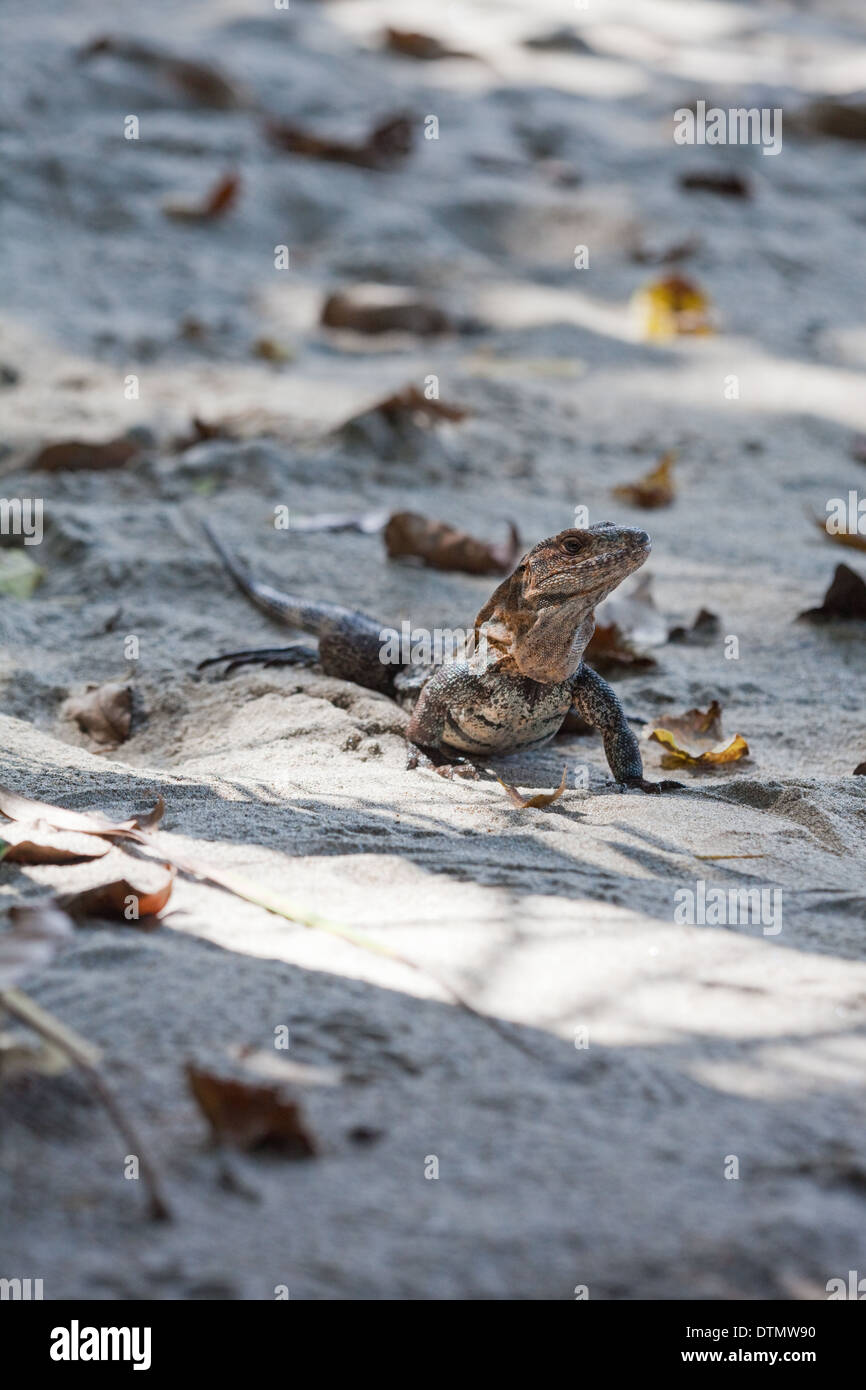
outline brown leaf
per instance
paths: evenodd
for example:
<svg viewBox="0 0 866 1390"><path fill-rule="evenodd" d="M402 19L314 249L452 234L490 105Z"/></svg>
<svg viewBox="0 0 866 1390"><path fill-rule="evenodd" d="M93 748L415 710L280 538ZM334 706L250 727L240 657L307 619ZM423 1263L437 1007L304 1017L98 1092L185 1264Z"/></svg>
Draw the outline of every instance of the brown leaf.
<svg viewBox="0 0 866 1390"><path fill-rule="evenodd" d="M506 574L513 569L521 553L521 543L514 523L509 524L510 537L506 544L495 545L478 540L469 534L448 525L410 512L396 512L390 518L384 530L385 545L389 558L416 557L430 568L474 574Z"/></svg>
<svg viewBox="0 0 866 1390"><path fill-rule="evenodd" d="M421 61L433 61L449 58L470 58L475 56L469 53L450 48L435 37L423 33L386 27L383 47L393 52Z"/></svg>
<svg viewBox="0 0 866 1390"><path fill-rule="evenodd" d="M125 436L101 443L89 443L73 440L59 442L45 447L29 462L30 468L46 471L109 470L122 467L141 450L141 445Z"/></svg>
<svg viewBox="0 0 866 1390"><path fill-rule="evenodd" d="M244 1150L275 1149L288 1158L315 1156L316 1145L306 1126L299 1102L288 1095L285 1087L279 1083L266 1083L223 1076L188 1062L186 1071L192 1093L199 1107L211 1126L215 1138Z"/></svg>
<svg viewBox="0 0 866 1390"><path fill-rule="evenodd" d="M210 221L223 216L236 203L240 187L240 178L238 174L230 173L222 177L213 187L208 195L200 202L175 201L170 200L163 204L163 210L167 216L180 220L195 221Z"/></svg>
<svg viewBox="0 0 866 1390"><path fill-rule="evenodd" d="M799 619L815 622L822 622L838 619L866 619L866 582L854 571L844 564L839 564L835 570L833 579L824 597L821 607L804 611L798 615Z"/></svg>
<svg viewBox="0 0 866 1390"><path fill-rule="evenodd" d="M410 333L419 336L433 336L449 331L453 325L447 315L436 306L419 298L416 292L392 286L358 284L347 290L335 292L328 297L322 309L321 322L325 327L372 335L394 332Z"/></svg>
<svg viewBox="0 0 866 1390"><path fill-rule="evenodd" d="M853 775L866 775L866 761L859 764L854 770Z"/></svg>
<svg viewBox="0 0 866 1390"><path fill-rule="evenodd" d="M720 195L747 199L752 196L751 186L745 177L732 171L703 170L683 173L679 178L679 183L682 188L688 191L708 192Z"/></svg>
<svg viewBox="0 0 866 1390"><path fill-rule="evenodd" d="M711 746L720 741L723 737L721 716L722 710L719 702L715 699L705 712L695 707L680 715L664 715L663 727L679 739L693 744L697 740Z"/></svg>
<svg viewBox="0 0 866 1390"><path fill-rule="evenodd" d="M139 888L127 879L116 880L76 893L66 895L61 899L62 905L72 916L80 919L105 918L127 922L142 929L151 929L160 925L156 915L166 906L173 888L175 871L171 864L163 864L168 877L155 888Z"/></svg>
<svg viewBox="0 0 866 1390"><path fill-rule="evenodd" d="M57 830L42 822L30 824L13 822L0 824L0 860L26 864L56 864L73 863L102 857L112 848L111 844L92 835L79 832Z"/></svg>
<svg viewBox="0 0 866 1390"><path fill-rule="evenodd" d="M745 738L738 734L725 742L722 730L721 707L718 701L713 701L706 711L693 708L678 716L664 716L663 725L653 729L649 736L650 740L660 743L666 751L662 761L664 766L683 764L698 767L705 767L738 761L750 752Z"/></svg>
<svg viewBox="0 0 866 1390"><path fill-rule="evenodd" d="M273 121L267 122L266 133L274 145L291 153L332 162L346 163L369 169L385 169L405 159L412 150L413 130L411 121L404 114L389 118L372 129L366 140L358 144L316 135L300 126Z"/></svg>
<svg viewBox="0 0 866 1390"><path fill-rule="evenodd" d="M709 641L718 635L720 625L718 616L702 607L690 627L676 626L671 629L668 634L668 641L672 643L699 643Z"/></svg>
<svg viewBox="0 0 866 1390"><path fill-rule="evenodd" d="M514 786L497 777L513 804L520 809L547 807L559 799L566 789L567 773L567 764L563 770L562 779L557 789L550 793L538 793L529 797L523 797Z"/></svg>
<svg viewBox="0 0 866 1390"><path fill-rule="evenodd" d="M652 509L670 505L674 500L676 493L672 475L672 468L676 455L672 450L662 455L655 468L631 484L615 486L612 490L612 495L623 501L647 509Z"/></svg>
<svg viewBox="0 0 866 1390"><path fill-rule="evenodd" d="M211 66L177 58L151 45L117 36L103 36L90 42L79 53L79 59L87 59L103 53L151 69L171 83L185 95L200 104L221 109L230 109L243 104L244 97L237 87Z"/></svg>
<svg viewBox="0 0 866 1390"><path fill-rule="evenodd" d="M827 522L830 518L825 519L814 517L815 524L825 537L838 544L866 552L866 536L854 531L830 531L827 526Z"/></svg>
<svg viewBox="0 0 866 1390"><path fill-rule="evenodd" d="M44 968L58 951L73 936L73 924L67 914L50 902L42 902L31 906L19 906L11 908L9 914L11 928L0 935L0 991L12 989L22 977Z"/></svg>
<svg viewBox="0 0 866 1390"><path fill-rule="evenodd" d="M13 821L23 821L29 824L42 822L54 828L98 835L108 838L137 838L140 831L152 829L161 818L164 811L164 803L161 796L150 813L135 816L119 823L99 811L79 812L55 806L50 803L25 798L0 783L0 813Z"/></svg>
<svg viewBox="0 0 866 1390"><path fill-rule="evenodd" d="M602 674L622 668L633 671L652 669L657 663L648 652L647 648L663 645L667 637L667 626L654 603L650 575L643 575L631 591L624 595L618 594L604 601L597 610L596 627L584 654L589 665Z"/></svg>
<svg viewBox="0 0 866 1390"><path fill-rule="evenodd" d="M99 687L90 684L84 694L67 698L62 708L63 715L75 721L81 730L106 750L115 748L129 737L132 711L132 690L128 684L108 683Z"/></svg>
<svg viewBox="0 0 866 1390"><path fill-rule="evenodd" d="M649 670L657 664L652 656L635 650L629 638L616 623L605 624L597 623L592 637L584 652L584 659L596 672L603 673L623 667L635 670Z"/></svg>

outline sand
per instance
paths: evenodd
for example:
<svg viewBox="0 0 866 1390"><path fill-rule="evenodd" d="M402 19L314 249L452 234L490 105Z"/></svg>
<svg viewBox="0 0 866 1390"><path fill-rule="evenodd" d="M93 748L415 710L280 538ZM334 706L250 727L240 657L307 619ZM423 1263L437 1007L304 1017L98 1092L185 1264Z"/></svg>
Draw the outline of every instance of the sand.
<svg viewBox="0 0 866 1390"><path fill-rule="evenodd" d="M13 0L5 8L3 295L0 359L21 377L5 387L1 495L44 499L45 540L27 551L45 572L33 597L2 602L2 781L34 798L125 814L166 798L159 847L228 868L413 960L417 971L181 876L159 930L91 926L25 989L103 1050L105 1071L157 1155L176 1220L150 1223L141 1183L123 1179L125 1149L79 1076L9 1081L0 1098L0 1276L43 1278L46 1298L272 1299L278 1286L307 1299L571 1299L816 1299L863 1262L864 834L863 625L809 626L796 614L819 603L839 560L866 566L821 535L812 518L865 479L850 439L866 427L862 145L786 136L781 154L674 147L671 112L695 100L802 108L811 95L866 87L859 6L616 4L568 14L594 51L584 56L522 46L563 23L563 6L456 4L439 16L399 3L168 5L94 4L38 19ZM495 581L388 563L379 535L275 530L273 515L410 507L499 540L513 517L527 545L572 523L575 507L651 530L653 595L666 624L690 623L702 606L720 615L720 635L707 645L660 645L654 668L612 678L637 727L718 698L727 732L749 740L751 759L708 774L681 771L687 790L664 799L614 793L598 737L566 737L465 784L405 770L404 713L384 698L305 668L197 675L196 663L220 651L287 640L232 589L200 534L202 517L279 588L353 604L392 624L465 626ZM284 1025L296 1073L318 1157L237 1156L233 1191L184 1080L188 1060L222 1066L239 1045L269 1050ZM441 339L348 340L317 327L324 295L362 280L415 287L463 325ZM634 248L690 239L699 244L680 268L712 296L719 332L648 343L635 336L629 296L663 270L634 261ZM262 136L260 111L359 140L379 118L407 110L419 136L405 167L378 173L277 154ZM184 101L153 72L105 56L76 64L75 48L109 31L218 66L246 88L245 106L223 112ZM331 432L358 409L432 373L469 418L382 448ZM709 887L781 890L781 930L675 921L677 893ZM132 736L103 753L61 712L68 696L111 679L133 685ZM145 447L122 471L37 474L26 461L50 441L106 439L134 428ZM0 907L103 880L129 862L118 849L95 865L2 869ZM192 226L165 218L163 199L199 197L231 168L243 179L238 205L221 221ZM377 51L382 24L430 31L483 59L419 63ZM676 449L677 500L650 514L610 495ZM682 191L676 176L712 157L753 180L751 201ZM192 420L266 411L271 424L178 453L171 443ZM516 810L491 772L527 790L553 790L567 765L569 789L549 810ZM274 365L252 351L264 337L290 354ZM663 776L659 745L642 742L649 777ZM123 118L139 115L140 140L123 140ZM590 268L574 269L575 245L589 245ZM422 138L427 115L439 117L439 140Z"/></svg>

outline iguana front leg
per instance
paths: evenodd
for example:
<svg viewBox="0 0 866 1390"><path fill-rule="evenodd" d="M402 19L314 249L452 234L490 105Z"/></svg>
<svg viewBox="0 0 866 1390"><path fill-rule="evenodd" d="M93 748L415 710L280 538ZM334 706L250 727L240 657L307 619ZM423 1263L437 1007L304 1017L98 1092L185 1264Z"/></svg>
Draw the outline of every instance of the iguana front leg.
<svg viewBox="0 0 866 1390"><path fill-rule="evenodd" d="M583 664L574 680L572 707L585 721L602 732L604 747L607 761L620 790L631 788L654 793L682 788L683 784L669 780L653 783L644 779L641 755L637 739L629 727L622 705L612 688L595 672Z"/></svg>

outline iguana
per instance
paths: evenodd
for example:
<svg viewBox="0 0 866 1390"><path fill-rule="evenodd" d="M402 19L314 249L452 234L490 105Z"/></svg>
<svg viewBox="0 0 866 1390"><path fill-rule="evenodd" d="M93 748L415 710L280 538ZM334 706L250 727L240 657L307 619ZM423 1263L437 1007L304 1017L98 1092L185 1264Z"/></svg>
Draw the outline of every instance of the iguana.
<svg viewBox="0 0 866 1390"><path fill-rule="evenodd" d="M640 749L616 694L606 682L583 662L583 653L593 633L595 607L647 559L652 545L646 531L601 522L584 529L568 529L535 545L497 588L477 616L468 649L436 667L382 662L384 629L374 618L335 604L286 595L252 578L207 526L206 533L232 578L251 601L282 624L317 636L318 649L303 644L229 653L201 662L199 669L227 661L227 671L246 664L319 664L323 672L387 694L413 710L406 734L409 746L408 768L432 767L443 775L477 775L474 760L540 747L554 737L571 712L601 731L607 759L617 786L656 793L681 787L677 782L644 780Z"/></svg>

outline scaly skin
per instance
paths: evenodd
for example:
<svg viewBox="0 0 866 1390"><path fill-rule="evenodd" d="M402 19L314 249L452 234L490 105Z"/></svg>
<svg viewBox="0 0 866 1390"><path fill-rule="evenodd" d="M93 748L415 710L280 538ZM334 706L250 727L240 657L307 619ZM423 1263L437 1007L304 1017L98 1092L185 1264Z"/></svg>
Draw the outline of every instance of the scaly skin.
<svg viewBox="0 0 866 1390"><path fill-rule="evenodd" d="M473 649L462 657L422 670L381 663L382 627L371 618L336 605L293 598L252 580L208 529L208 537L243 593L281 623L313 633L319 638L318 655L308 646L233 653L200 664L228 661L228 669L253 662L276 664L318 661L324 672L394 696L417 699L408 728L409 767L430 766L445 776L478 774L471 759L505 755L544 744L554 737L571 711L602 732L607 759L617 785L654 793L680 786L674 782L652 783L644 780L640 750L612 687L583 663L583 653L595 629L594 608L647 559L652 545L646 532L605 522L583 529L566 530L536 545L492 595L475 620Z"/></svg>

